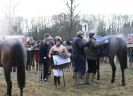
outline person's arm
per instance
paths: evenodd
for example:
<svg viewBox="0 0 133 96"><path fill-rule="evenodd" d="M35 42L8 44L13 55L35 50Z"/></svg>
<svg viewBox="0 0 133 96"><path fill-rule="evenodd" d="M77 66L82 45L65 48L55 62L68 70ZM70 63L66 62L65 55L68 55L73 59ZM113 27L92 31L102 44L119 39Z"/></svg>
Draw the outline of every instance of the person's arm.
<svg viewBox="0 0 133 96"><path fill-rule="evenodd" d="M60 54L59 55L65 58L67 58L71 56L71 55L65 47L64 47L62 51L58 53Z"/></svg>
<svg viewBox="0 0 133 96"><path fill-rule="evenodd" d="M84 45L84 47L90 46L92 42L92 40L87 41Z"/></svg>
<svg viewBox="0 0 133 96"><path fill-rule="evenodd" d="M65 46L62 51L63 52L61 52L58 54L64 55L68 54L68 51Z"/></svg>
<svg viewBox="0 0 133 96"><path fill-rule="evenodd" d="M54 45L50 50L48 56L51 57L53 55L58 55L60 53L54 49Z"/></svg>
<svg viewBox="0 0 133 96"><path fill-rule="evenodd" d="M82 48L89 46L90 46L91 42L93 41L91 40L90 40L86 42L85 42L82 40L78 40L77 43L78 41L78 45L81 49Z"/></svg>
<svg viewBox="0 0 133 96"><path fill-rule="evenodd" d="M48 58L51 58L53 53L53 47L52 47L49 52L48 56L50 57Z"/></svg>
<svg viewBox="0 0 133 96"><path fill-rule="evenodd" d="M81 39L77 40L77 45L79 48L83 48L84 47L84 43L83 40L79 40Z"/></svg>
<svg viewBox="0 0 133 96"><path fill-rule="evenodd" d="M37 47L39 48L39 44L34 44L32 47L33 49Z"/></svg>

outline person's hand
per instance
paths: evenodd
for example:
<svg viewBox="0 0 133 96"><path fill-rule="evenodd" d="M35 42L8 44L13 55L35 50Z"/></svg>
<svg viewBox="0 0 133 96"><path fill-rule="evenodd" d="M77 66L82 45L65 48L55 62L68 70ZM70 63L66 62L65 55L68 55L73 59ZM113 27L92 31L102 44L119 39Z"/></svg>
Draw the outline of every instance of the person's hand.
<svg viewBox="0 0 133 96"><path fill-rule="evenodd" d="M60 53L58 51L54 51L53 54L58 55Z"/></svg>
<svg viewBox="0 0 133 96"><path fill-rule="evenodd" d="M49 53L48 57L51 58L51 55Z"/></svg>

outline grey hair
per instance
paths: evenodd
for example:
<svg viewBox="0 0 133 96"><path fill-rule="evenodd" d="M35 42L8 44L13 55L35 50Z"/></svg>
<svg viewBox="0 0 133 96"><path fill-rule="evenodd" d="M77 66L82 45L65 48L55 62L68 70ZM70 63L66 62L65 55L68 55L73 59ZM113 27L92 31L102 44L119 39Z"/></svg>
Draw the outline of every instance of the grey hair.
<svg viewBox="0 0 133 96"><path fill-rule="evenodd" d="M85 33L83 31L79 31L78 30L77 35L83 35Z"/></svg>

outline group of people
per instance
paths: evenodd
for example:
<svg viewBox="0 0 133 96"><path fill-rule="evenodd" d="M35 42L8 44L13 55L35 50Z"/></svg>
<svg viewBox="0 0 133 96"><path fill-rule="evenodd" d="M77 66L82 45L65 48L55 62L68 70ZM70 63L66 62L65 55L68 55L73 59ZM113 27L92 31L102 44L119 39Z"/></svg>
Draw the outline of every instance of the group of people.
<svg viewBox="0 0 133 96"><path fill-rule="evenodd" d="M89 33L89 37L87 41L84 41L84 32L80 31L76 33L78 34L77 35L73 40L72 46L73 50L72 55L73 53L73 59L75 64L74 65L74 71L75 85L77 88L80 84L84 83L82 84L93 84L94 79L96 72L96 66L97 54L96 47L98 46L96 42L96 38L95 33ZM86 65L86 59L88 64L88 69L86 73L86 77L85 82L80 82L81 80L81 75L84 74Z"/></svg>
<svg viewBox="0 0 133 96"><path fill-rule="evenodd" d="M61 37L57 36L54 38L49 34L45 34L43 39L40 43L36 44L35 43L32 47L33 49L37 47L39 48L39 52L40 56L39 64L43 65L42 66L41 79L41 80L46 81L47 81L51 70L51 68L54 76L54 84L55 86L60 85L60 79L63 75L62 68L60 67L54 66L52 58L53 55L59 55L68 54L68 50L66 48L63 44L62 39Z"/></svg>
<svg viewBox="0 0 133 96"><path fill-rule="evenodd" d="M60 85L60 79L63 75L63 73L60 67L59 68L53 65L52 55L68 54L68 52L71 52L72 56L71 57L73 58L71 58L74 64L73 66L74 68L74 76L75 82L74 86L79 87L79 85L83 82L79 82L81 81L81 76L86 73L86 75L85 82L82 83L87 84L93 84L94 79L96 72L96 67L97 53L96 49L98 45L99 46L96 42L96 40L95 33L89 33L89 37L87 41L84 40L84 32L80 31L76 33L78 34L73 38L73 39L71 44L67 44L70 45L69 49L64 46L61 37L57 36L53 39L51 35L50 34L46 34L44 35L44 39L39 43L34 45L33 47L38 47L39 49L40 55L40 59L39 63L43 65L43 70L41 74L41 79L45 81L49 80L48 79L49 73L49 71L52 67L52 71L54 76L54 85L56 86ZM86 60L88 65L88 66L87 70L88 68L87 72L85 72L86 66ZM68 43L70 43L69 41Z"/></svg>

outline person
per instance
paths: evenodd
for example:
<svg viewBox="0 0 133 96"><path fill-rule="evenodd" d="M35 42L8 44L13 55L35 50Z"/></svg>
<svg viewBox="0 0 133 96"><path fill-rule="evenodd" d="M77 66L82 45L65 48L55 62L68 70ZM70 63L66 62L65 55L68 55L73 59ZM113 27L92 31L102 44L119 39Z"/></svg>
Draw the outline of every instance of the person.
<svg viewBox="0 0 133 96"><path fill-rule="evenodd" d="M26 69L27 71L31 70L31 66L32 66L34 70L34 52L31 50L35 43L33 39L33 37L29 37L28 39L27 37L27 41L25 45L26 46L28 50L27 51L27 60ZM29 49L30 47L30 51Z"/></svg>
<svg viewBox="0 0 133 96"><path fill-rule="evenodd" d="M89 41L91 41L91 42L90 46L87 46L85 52L86 50L85 54L86 52L86 57L88 65L88 69L86 75L85 83L88 84L95 84L94 80L96 72L96 68L97 54L97 47L104 45L102 44L98 44L96 41L96 37L95 33L91 32L90 34L89 32Z"/></svg>
<svg viewBox="0 0 133 96"><path fill-rule="evenodd" d="M84 73L85 69L84 71L85 66L85 62L84 47L85 47L90 45L91 41L86 42L85 43L83 39L84 37L84 32L80 31L78 33L77 31L77 36L73 38L72 45L72 54L74 62L74 74L73 74L75 81L75 85L73 86L76 86L78 88L81 83L80 80L81 82L81 75Z"/></svg>
<svg viewBox="0 0 133 96"><path fill-rule="evenodd" d="M38 41L37 41L35 45L34 44L33 49L36 49L34 53L35 53L35 57L36 65L36 69L37 71L40 70L40 51L39 46L41 42L40 40Z"/></svg>
<svg viewBox="0 0 133 96"><path fill-rule="evenodd" d="M49 57L52 58L52 55L56 55L67 54L68 52L66 48L62 45L62 38L58 36L56 36L55 39L55 45L51 48L49 53ZM57 67L53 65L52 68L53 73L54 77L54 84L56 88L59 84L60 86L61 81L60 83L60 79L63 75L63 73L61 67Z"/></svg>
<svg viewBox="0 0 133 96"><path fill-rule="evenodd" d="M128 51L129 63L131 70L133 66L132 67L133 59L133 51L132 47L128 47Z"/></svg>
<svg viewBox="0 0 133 96"><path fill-rule="evenodd" d="M43 81L47 81L48 79L49 73L48 75L49 65L50 60L48 55L49 53L50 48L51 50L51 44L50 43L52 39L52 36L49 34L45 34L44 37L43 41L41 42L39 46L40 52L40 64L44 65L43 66L41 74L41 78Z"/></svg>
<svg viewBox="0 0 133 96"><path fill-rule="evenodd" d="M68 40L65 42L65 46L69 53L70 54L72 54L72 42ZM70 66L74 66L72 64L72 55L70 55L71 63L70 61ZM69 67L69 66L68 65L68 67Z"/></svg>

